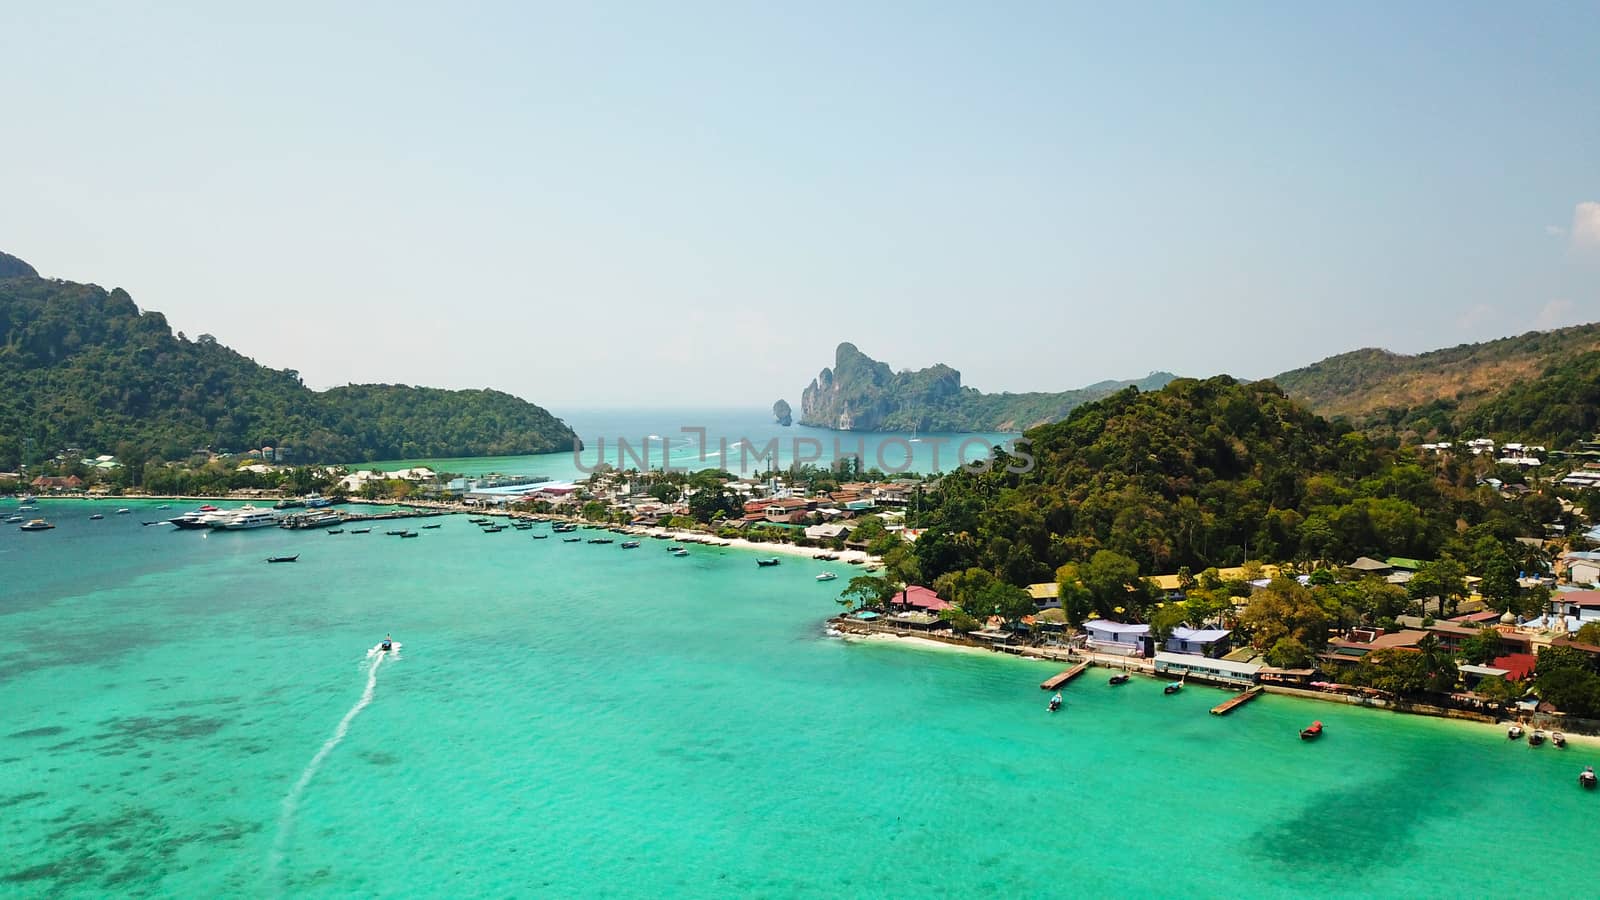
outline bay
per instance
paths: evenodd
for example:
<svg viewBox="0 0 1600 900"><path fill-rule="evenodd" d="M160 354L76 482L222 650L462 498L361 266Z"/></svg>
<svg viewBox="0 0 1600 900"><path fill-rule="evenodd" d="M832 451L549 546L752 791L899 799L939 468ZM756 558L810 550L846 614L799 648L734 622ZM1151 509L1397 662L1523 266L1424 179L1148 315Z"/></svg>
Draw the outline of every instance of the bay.
<svg viewBox="0 0 1600 900"><path fill-rule="evenodd" d="M812 580L827 564L796 558L763 570L742 550L696 547L679 559L651 540L638 550L479 532L457 516L417 540L316 532L172 533L149 504L42 501L55 532L0 531L0 891L5 896L1111 896L1479 896L1525 890L1584 895L1591 879L1574 852L1556 850L1532 869L1502 861L1540 854L1542 834L1582 840L1600 797L1578 790L1575 774L1597 756L1590 745L1534 750L1480 727L1270 696L1223 718L1207 714L1223 693L1195 687L1168 698L1148 679L1113 689L1094 671L1068 688L1063 712L1048 715L1038 683L1058 666L1005 657L842 642L822 630L838 587ZM388 632L404 647L375 667L366 652ZM1302 744L1295 731L1315 717L1328 725L1323 740ZM266 565L279 553L300 553L296 565Z"/></svg>
<svg viewBox="0 0 1600 900"><path fill-rule="evenodd" d="M601 462L620 468L657 468L666 465L692 470L717 467L745 477L770 468L786 468L795 461L826 465L847 455L858 455L865 468L877 468L892 474L946 471L987 458L991 447L1007 446L1021 436L1013 433L932 433L916 435L889 432L839 431L796 425L778 426L767 409L686 408L674 410L595 409L560 414L584 442L583 450L520 456L457 458L420 458L350 463L350 468L390 471L419 466L466 476L494 473L543 476L559 482L586 478Z"/></svg>

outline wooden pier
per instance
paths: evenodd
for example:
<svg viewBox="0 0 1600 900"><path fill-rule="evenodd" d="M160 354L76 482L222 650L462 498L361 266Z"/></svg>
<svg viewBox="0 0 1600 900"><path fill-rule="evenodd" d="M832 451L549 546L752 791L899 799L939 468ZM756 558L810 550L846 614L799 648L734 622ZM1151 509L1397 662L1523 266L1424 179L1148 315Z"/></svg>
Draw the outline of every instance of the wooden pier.
<svg viewBox="0 0 1600 900"><path fill-rule="evenodd" d="M1089 666L1089 662L1080 662L1072 668L1055 675L1041 683L1040 688L1047 691L1057 690L1084 672Z"/></svg>
<svg viewBox="0 0 1600 900"><path fill-rule="evenodd" d="M1226 715L1234 709L1247 703L1263 693L1265 689L1258 685L1249 688L1211 709L1212 715Z"/></svg>

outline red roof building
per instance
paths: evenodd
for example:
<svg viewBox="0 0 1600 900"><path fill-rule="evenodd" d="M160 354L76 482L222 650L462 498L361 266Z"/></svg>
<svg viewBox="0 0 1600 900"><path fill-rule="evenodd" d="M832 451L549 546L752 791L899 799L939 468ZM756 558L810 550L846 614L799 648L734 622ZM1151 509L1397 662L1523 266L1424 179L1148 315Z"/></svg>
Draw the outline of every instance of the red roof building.
<svg viewBox="0 0 1600 900"><path fill-rule="evenodd" d="M900 606L932 612L937 612L947 609L952 608L952 604L940 597L932 590L926 587L913 585L908 587L894 599L893 603Z"/></svg>
<svg viewBox="0 0 1600 900"><path fill-rule="evenodd" d="M1533 672L1537 662L1537 656L1527 653L1516 653L1494 659L1491 665L1495 668L1507 670L1506 679L1511 680L1524 680Z"/></svg>

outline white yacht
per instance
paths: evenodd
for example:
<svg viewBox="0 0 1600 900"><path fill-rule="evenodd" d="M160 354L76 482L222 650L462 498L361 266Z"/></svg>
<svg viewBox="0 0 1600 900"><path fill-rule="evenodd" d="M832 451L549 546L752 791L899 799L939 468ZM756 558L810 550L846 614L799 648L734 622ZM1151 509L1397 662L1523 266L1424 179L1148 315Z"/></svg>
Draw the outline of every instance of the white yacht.
<svg viewBox="0 0 1600 900"><path fill-rule="evenodd" d="M276 527L279 523L278 517L269 510L247 507L235 511L232 517L228 519L217 527L227 530L246 530L267 527Z"/></svg>

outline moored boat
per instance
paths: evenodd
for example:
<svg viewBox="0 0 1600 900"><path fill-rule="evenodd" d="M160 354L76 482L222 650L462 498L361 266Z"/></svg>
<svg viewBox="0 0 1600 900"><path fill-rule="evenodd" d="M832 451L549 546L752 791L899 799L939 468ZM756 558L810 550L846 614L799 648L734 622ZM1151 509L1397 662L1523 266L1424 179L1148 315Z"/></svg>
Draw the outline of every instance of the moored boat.
<svg viewBox="0 0 1600 900"><path fill-rule="evenodd" d="M1310 727L1299 730L1300 738L1304 741L1317 739L1322 735L1324 726L1319 720L1313 722Z"/></svg>
<svg viewBox="0 0 1600 900"><path fill-rule="evenodd" d="M834 572L824 572L819 574L815 578L815 580L821 582L836 580L837 576Z"/></svg>
<svg viewBox="0 0 1600 900"><path fill-rule="evenodd" d="M432 529L439 529L443 523L436 523L434 524L424 525L420 527L425 530Z"/></svg>
<svg viewBox="0 0 1600 900"><path fill-rule="evenodd" d="M1586 789L1594 789L1597 784L1597 776L1592 766L1586 766L1584 770L1579 776L1579 784Z"/></svg>
<svg viewBox="0 0 1600 900"><path fill-rule="evenodd" d="M765 567L776 566L780 564L780 559L776 557L771 558L757 559L756 562L759 567Z"/></svg>
<svg viewBox="0 0 1600 900"><path fill-rule="evenodd" d="M1108 680L1108 685L1122 685L1128 683L1132 677L1126 673L1122 673L1111 676Z"/></svg>
<svg viewBox="0 0 1600 900"><path fill-rule="evenodd" d="M1163 689L1164 695L1170 695L1175 694L1181 691L1183 687L1182 681L1168 683Z"/></svg>
<svg viewBox="0 0 1600 900"><path fill-rule="evenodd" d="M20 515L13 515L7 518L7 522L13 524L20 523L24 521L24 517Z"/></svg>
<svg viewBox="0 0 1600 900"><path fill-rule="evenodd" d="M683 548L678 548L672 555L676 557L685 557L689 555L688 551Z"/></svg>
<svg viewBox="0 0 1600 900"><path fill-rule="evenodd" d="M564 543L572 543L581 542L583 539L580 537L571 537L562 539Z"/></svg>
<svg viewBox="0 0 1600 900"><path fill-rule="evenodd" d="M349 532L352 534L368 534L373 530L369 527L370 528L353 529Z"/></svg>
<svg viewBox="0 0 1600 900"><path fill-rule="evenodd" d="M97 514L92 514L88 519L92 521L103 520L104 516L101 514L95 513Z"/></svg>
<svg viewBox="0 0 1600 900"><path fill-rule="evenodd" d="M1555 747L1560 748L1566 748L1567 740L1563 732L1553 732L1550 737Z"/></svg>
<svg viewBox="0 0 1600 900"><path fill-rule="evenodd" d="M1519 740L1523 735L1523 728L1515 723L1507 728L1507 736L1509 740Z"/></svg>
<svg viewBox="0 0 1600 900"><path fill-rule="evenodd" d="M399 536L403 539L419 537L419 532L415 531L403 531Z"/></svg>
<svg viewBox="0 0 1600 900"><path fill-rule="evenodd" d="M384 532L388 536L400 536L406 533L404 529L399 529L397 530L391 530Z"/></svg>
<svg viewBox="0 0 1600 900"><path fill-rule="evenodd" d="M536 540L543 540L548 539L549 535L545 534L534 534L529 537Z"/></svg>
<svg viewBox="0 0 1600 900"><path fill-rule="evenodd" d="M120 508L116 510L116 515L126 515L131 513L131 508Z"/></svg>
<svg viewBox="0 0 1600 900"><path fill-rule="evenodd" d="M332 535L343 534L345 530L341 529L330 529L325 533Z"/></svg>
<svg viewBox="0 0 1600 900"><path fill-rule="evenodd" d="M290 556L283 556L269 557L267 560L268 563L293 563L298 561L298 554Z"/></svg>
<svg viewBox="0 0 1600 900"><path fill-rule="evenodd" d="M1541 745L1545 742L1547 735L1542 729L1536 729L1528 736L1528 743L1530 747L1536 747Z"/></svg>
<svg viewBox="0 0 1600 900"><path fill-rule="evenodd" d="M1059 710L1063 704L1062 694L1058 691L1050 700L1047 707L1048 711L1055 712Z"/></svg>
<svg viewBox="0 0 1600 900"><path fill-rule="evenodd" d="M628 540L623 542L619 545L621 549L636 549L641 546L641 542L637 540Z"/></svg>

